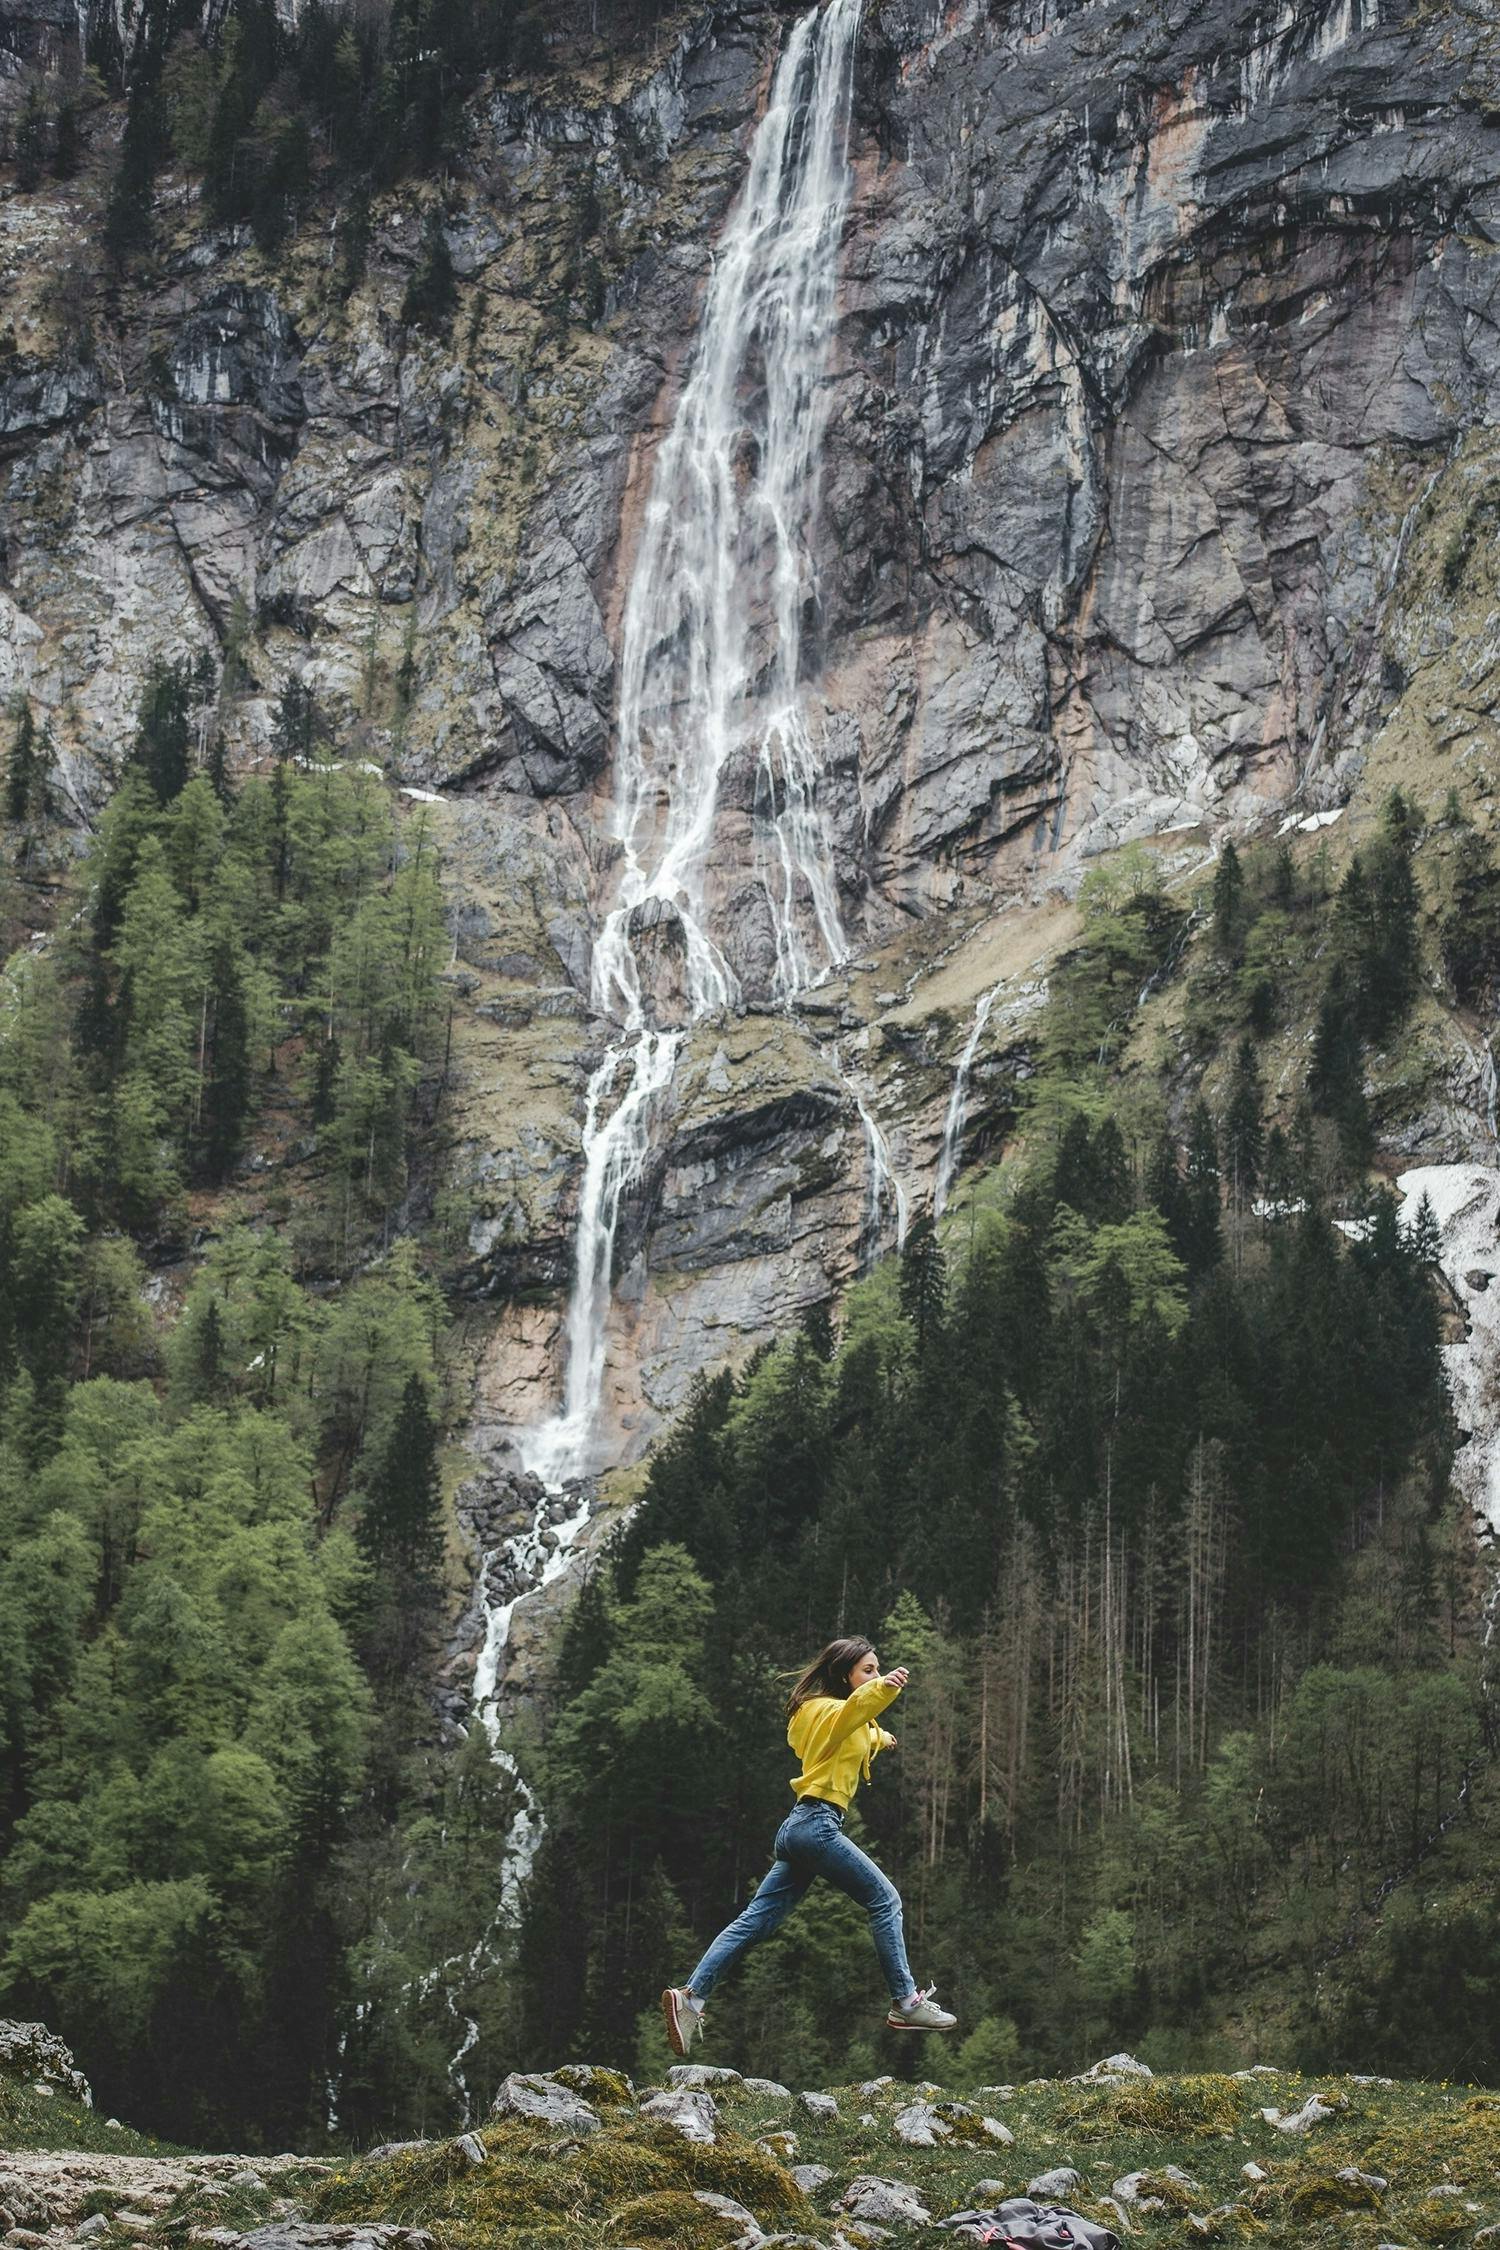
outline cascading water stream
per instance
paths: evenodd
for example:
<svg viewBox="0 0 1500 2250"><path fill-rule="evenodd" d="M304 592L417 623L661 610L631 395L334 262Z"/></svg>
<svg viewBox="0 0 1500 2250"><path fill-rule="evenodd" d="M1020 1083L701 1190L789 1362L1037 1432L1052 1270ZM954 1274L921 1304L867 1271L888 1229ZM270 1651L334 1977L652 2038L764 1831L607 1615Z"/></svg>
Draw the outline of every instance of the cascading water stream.
<svg viewBox="0 0 1500 2250"><path fill-rule="evenodd" d="M588 1082L562 1402L555 1414L515 1438L523 1462L547 1490L528 1532L506 1543L508 1598L489 1605L472 1708L495 1739L497 1697L515 1603L561 1573L589 1511L585 1480L594 1468L616 1237L623 1202L645 1175L656 1103L670 1085L691 1024L741 1003L742 981L712 923L709 876L759 879L775 945L767 998L784 1006L848 951L818 792L819 757L802 696L803 626L813 591L805 534L816 513L839 248L852 185L846 144L861 0L826 0L790 27L751 148L747 178L715 256L697 341L671 428L660 447L623 618L615 773L619 882L592 956L592 1003L619 1031ZM875 1230L890 1198L904 1233L905 1200L867 1101L852 1088L870 1147ZM522 1800L503 1859L500 1918L535 1848L540 1816L517 1774ZM751 806L747 831L721 819L721 783L739 760ZM498 1739L495 1756L516 1773Z"/></svg>
<svg viewBox="0 0 1500 2250"><path fill-rule="evenodd" d="M957 1168L967 1111L970 1076L979 1045L995 1002L1002 988L998 983L980 998L968 1038L960 1056L945 1117L941 1147L934 1188L933 1217L940 1217L947 1203Z"/></svg>
<svg viewBox="0 0 1500 2250"><path fill-rule="evenodd" d="M740 1002L742 982L710 925L709 862L722 856L721 781L732 759L753 757L756 780L751 849L776 939L773 997L785 1004L847 950L817 792L818 762L801 703L802 629L811 586L804 534L817 505L839 245L850 192L847 138L853 63L862 0L830 0L791 27L751 149L748 176L716 254L696 347L672 425L660 448L624 614L615 774L615 829L622 857L618 893L594 947L592 998L624 1033L590 1080L563 1401L558 1414L518 1439L523 1459L548 1485L587 1474L600 1398L615 1235L622 1199L645 1170L653 1105L670 1083L689 1024ZM636 944L661 940L681 957L666 991L643 982Z"/></svg>

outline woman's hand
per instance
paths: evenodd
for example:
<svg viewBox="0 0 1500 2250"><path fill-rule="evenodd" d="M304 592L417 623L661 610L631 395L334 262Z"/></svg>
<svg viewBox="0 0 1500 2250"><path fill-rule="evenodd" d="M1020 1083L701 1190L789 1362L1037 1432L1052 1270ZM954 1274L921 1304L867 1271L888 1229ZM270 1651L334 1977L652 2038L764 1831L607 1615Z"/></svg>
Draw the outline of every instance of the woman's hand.
<svg viewBox="0 0 1500 2250"><path fill-rule="evenodd" d="M898 1667L883 1676L883 1684L903 1690L909 1679L909 1673L906 1667Z"/></svg>

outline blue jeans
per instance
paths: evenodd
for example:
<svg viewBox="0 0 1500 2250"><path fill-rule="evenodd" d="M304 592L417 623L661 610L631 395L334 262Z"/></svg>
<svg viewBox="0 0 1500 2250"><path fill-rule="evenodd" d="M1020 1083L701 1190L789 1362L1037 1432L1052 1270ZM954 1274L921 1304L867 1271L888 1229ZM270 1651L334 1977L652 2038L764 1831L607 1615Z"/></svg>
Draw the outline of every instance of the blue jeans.
<svg viewBox="0 0 1500 2250"><path fill-rule="evenodd" d="M902 1902L897 1890L875 1863L842 1833L843 1813L831 1804L809 1798L799 1802L776 1833L774 1865L742 1912L714 1939L688 1982L695 1998L705 2000L726 1967L751 1946L774 1933L820 1875L866 1909L877 1954L894 2000L903 2003L916 1989L904 1948Z"/></svg>

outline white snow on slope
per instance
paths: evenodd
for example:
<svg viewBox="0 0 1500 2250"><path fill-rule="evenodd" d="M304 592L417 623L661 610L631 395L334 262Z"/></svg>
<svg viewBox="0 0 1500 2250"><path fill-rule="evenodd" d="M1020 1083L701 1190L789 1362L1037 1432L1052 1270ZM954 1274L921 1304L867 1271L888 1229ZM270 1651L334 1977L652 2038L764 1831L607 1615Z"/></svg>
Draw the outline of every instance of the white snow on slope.
<svg viewBox="0 0 1500 2250"><path fill-rule="evenodd" d="M1443 1270L1468 1321L1468 1333L1461 1341L1445 1346L1443 1354L1459 1425L1470 1436L1457 1455L1454 1474L1457 1487L1494 1530L1500 1531L1500 1168L1474 1164L1420 1166L1399 1176L1403 1224L1415 1224L1422 1195L1429 1199L1441 1236Z"/></svg>

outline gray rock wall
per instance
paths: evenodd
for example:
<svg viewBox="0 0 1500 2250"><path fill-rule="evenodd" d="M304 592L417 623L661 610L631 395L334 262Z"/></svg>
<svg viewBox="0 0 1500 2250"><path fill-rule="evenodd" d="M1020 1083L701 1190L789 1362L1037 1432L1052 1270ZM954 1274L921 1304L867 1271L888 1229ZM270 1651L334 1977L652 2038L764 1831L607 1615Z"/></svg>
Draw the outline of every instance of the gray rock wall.
<svg viewBox="0 0 1500 2250"><path fill-rule="evenodd" d="M953 966L957 941L1012 900L1072 886L1089 855L1134 835L1212 836L1298 791L1307 806L1339 803L1395 693L1384 634L1402 526L1464 435L1495 415L1500 81L1488 12L1452 5L1408 23L1372 0L989 6L966 0L870 0L859 59L849 226L821 514L808 698L825 743L825 802L855 961L794 1016L704 1028L668 1104L656 1159L623 1228L608 1403L622 1456L636 1455L700 1369L746 1348L849 1279L869 1238L869 1154L847 1078L857 1072L914 1204L927 1194L951 1066L978 988ZM149 659L240 644L242 676L222 715L243 762L263 756L280 681L301 672L335 710L355 753L439 793L455 933L456 1173L470 1195L473 1427L494 1439L555 1395L586 1075L603 1034L586 1007L591 933L611 890L610 749L619 617L653 457L691 341L713 238L734 193L782 24L778 8L724 1L680 10L657 47L605 82L499 89L476 105L444 221L461 288L450 338L422 338L398 319L432 190L416 183L380 205L366 280L341 303L333 211L317 213L279 266L205 224L191 181L163 184L160 260L91 340L56 284L96 214L109 130L82 182L0 201L0 272L19 348L0 364L0 689L25 691L51 721L80 823L108 793ZM595 238L576 238L585 178L604 212ZM730 816L748 817L747 777L729 776ZM588 317L589 263L603 284L603 318Z"/></svg>

